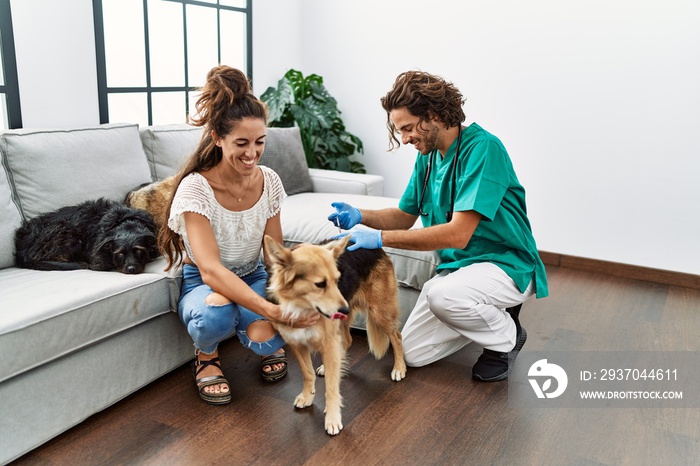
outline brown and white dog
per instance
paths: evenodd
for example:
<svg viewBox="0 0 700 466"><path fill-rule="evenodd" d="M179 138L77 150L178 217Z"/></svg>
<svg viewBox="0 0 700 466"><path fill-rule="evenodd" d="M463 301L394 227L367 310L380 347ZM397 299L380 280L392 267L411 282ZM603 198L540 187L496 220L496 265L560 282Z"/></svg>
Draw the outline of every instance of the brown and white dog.
<svg viewBox="0 0 700 466"><path fill-rule="evenodd" d="M357 312L364 312L370 351L378 359L385 355L390 342L394 353L394 364L391 374L392 380L399 381L406 375L401 336L398 327L399 308L396 278L391 260L382 249L346 251L349 237L319 245L304 244L288 249L267 235L263 241L271 266L268 290L269 297L281 305L283 313L292 318L308 313L320 313L323 317L313 327L300 329L280 324L274 324L299 362L303 378L303 389L293 402L296 408L310 407L314 399L316 374L312 366L311 352L321 352L323 365L316 372L324 376L326 388L325 427L328 434L337 435L343 427L341 416L342 398L340 394L340 380L345 367L346 350L351 344L350 326Z"/></svg>
<svg viewBox="0 0 700 466"><path fill-rule="evenodd" d="M134 189L128 193L124 201L127 206L147 211L151 214L155 223L156 231L159 231L167 222L165 218L165 213L168 206L174 189L175 177L171 176L163 180L144 184Z"/></svg>

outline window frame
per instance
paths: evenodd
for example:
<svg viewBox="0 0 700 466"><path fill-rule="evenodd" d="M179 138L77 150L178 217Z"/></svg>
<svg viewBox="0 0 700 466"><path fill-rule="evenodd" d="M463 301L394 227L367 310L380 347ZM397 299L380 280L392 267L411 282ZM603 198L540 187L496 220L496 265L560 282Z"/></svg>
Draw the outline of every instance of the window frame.
<svg viewBox="0 0 700 466"><path fill-rule="evenodd" d="M8 122L8 129L15 129L22 128L22 121L16 58L14 40L14 36L11 13L10 0L0 0L0 42L1 44L0 57L3 61L4 80L4 84L0 84L0 94L4 94L6 99L6 107Z"/></svg>
<svg viewBox="0 0 700 466"><path fill-rule="evenodd" d="M183 5L183 26L185 81L184 86L151 86L151 68L149 36L148 0L142 0L144 19L144 37L146 77L146 85L131 87L108 87L107 82L107 70L103 18L102 0L92 0L95 36L98 94L99 114L100 124L109 123L109 108L108 99L110 94L127 93L146 93L148 126L153 124L153 93L168 92L184 92L186 113L190 114L190 93L197 90L189 85L187 45L187 5L192 5L213 8L217 9L217 30L218 62L221 63L220 11L236 11L246 14L246 65L248 79L252 82L252 70L253 66L252 47L252 0L246 0L246 7L237 7L221 5L219 0L215 3L211 3L194 0L161 0Z"/></svg>

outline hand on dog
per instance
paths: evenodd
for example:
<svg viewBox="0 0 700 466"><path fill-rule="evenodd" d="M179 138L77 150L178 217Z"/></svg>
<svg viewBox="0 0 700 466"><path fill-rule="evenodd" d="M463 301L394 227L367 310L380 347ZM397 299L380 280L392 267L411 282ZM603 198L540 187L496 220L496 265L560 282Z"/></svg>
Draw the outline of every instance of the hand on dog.
<svg viewBox="0 0 700 466"><path fill-rule="evenodd" d="M273 322L296 328L306 328L314 325L318 321L321 316L319 313L305 313L292 319L289 316L283 315L281 307L278 305L274 305L274 310L271 309L268 313L268 319Z"/></svg>
<svg viewBox="0 0 700 466"><path fill-rule="evenodd" d="M353 251L360 248L369 249L378 249L382 247L382 241L381 230L354 230L336 235L330 239L336 240L349 235L352 245L347 248L348 251Z"/></svg>
<svg viewBox="0 0 700 466"><path fill-rule="evenodd" d="M348 204L343 202L334 202L330 205L335 208L336 212L331 213L327 219L340 228L347 230L352 228L362 222L362 216L360 210Z"/></svg>

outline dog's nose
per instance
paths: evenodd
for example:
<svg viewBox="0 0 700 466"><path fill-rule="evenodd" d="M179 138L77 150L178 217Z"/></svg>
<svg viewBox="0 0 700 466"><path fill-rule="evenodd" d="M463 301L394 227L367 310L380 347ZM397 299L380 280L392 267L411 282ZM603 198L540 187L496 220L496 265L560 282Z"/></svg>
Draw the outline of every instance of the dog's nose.
<svg viewBox="0 0 700 466"><path fill-rule="evenodd" d="M350 312L348 307L341 307L343 308L339 308L338 311L339 312L343 314L348 315L349 313Z"/></svg>
<svg viewBox="0 0 700 466"><path fill-rule="evenodd" d="M126 274L135 274L137 270L136 267L137 266L131 265L128 266L124 268Z"/></svg>

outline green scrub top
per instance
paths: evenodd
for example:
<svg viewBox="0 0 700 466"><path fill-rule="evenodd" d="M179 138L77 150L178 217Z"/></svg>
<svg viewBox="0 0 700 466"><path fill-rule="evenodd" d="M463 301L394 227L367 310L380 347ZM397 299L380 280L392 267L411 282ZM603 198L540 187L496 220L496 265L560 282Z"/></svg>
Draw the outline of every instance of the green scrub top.
<svg viewBox="0 0 700 466"><path fill-rule="evenodd" d="M474 123L462 130L462 138L457 166L454 211L475 211L483 216L467 246L463 249L442 249L437 251L441 261L437 270L455 270L475 263L490 262L498 266L512 278L520 291L524 292L534 277L537 299L549 296L545 268L539 256L526 211L525 191L518 180L507 152L499 139ZM446 214L450 208L452 183L452 166L457 144L456 138L443 158L437 150L427 155L418 154L412 176L399 204L401 211L420 216L424 227L446 223ZM419 203L428 163L432 157L432 167L424 196L422 210L426 215L419 215Z"/></svg>

